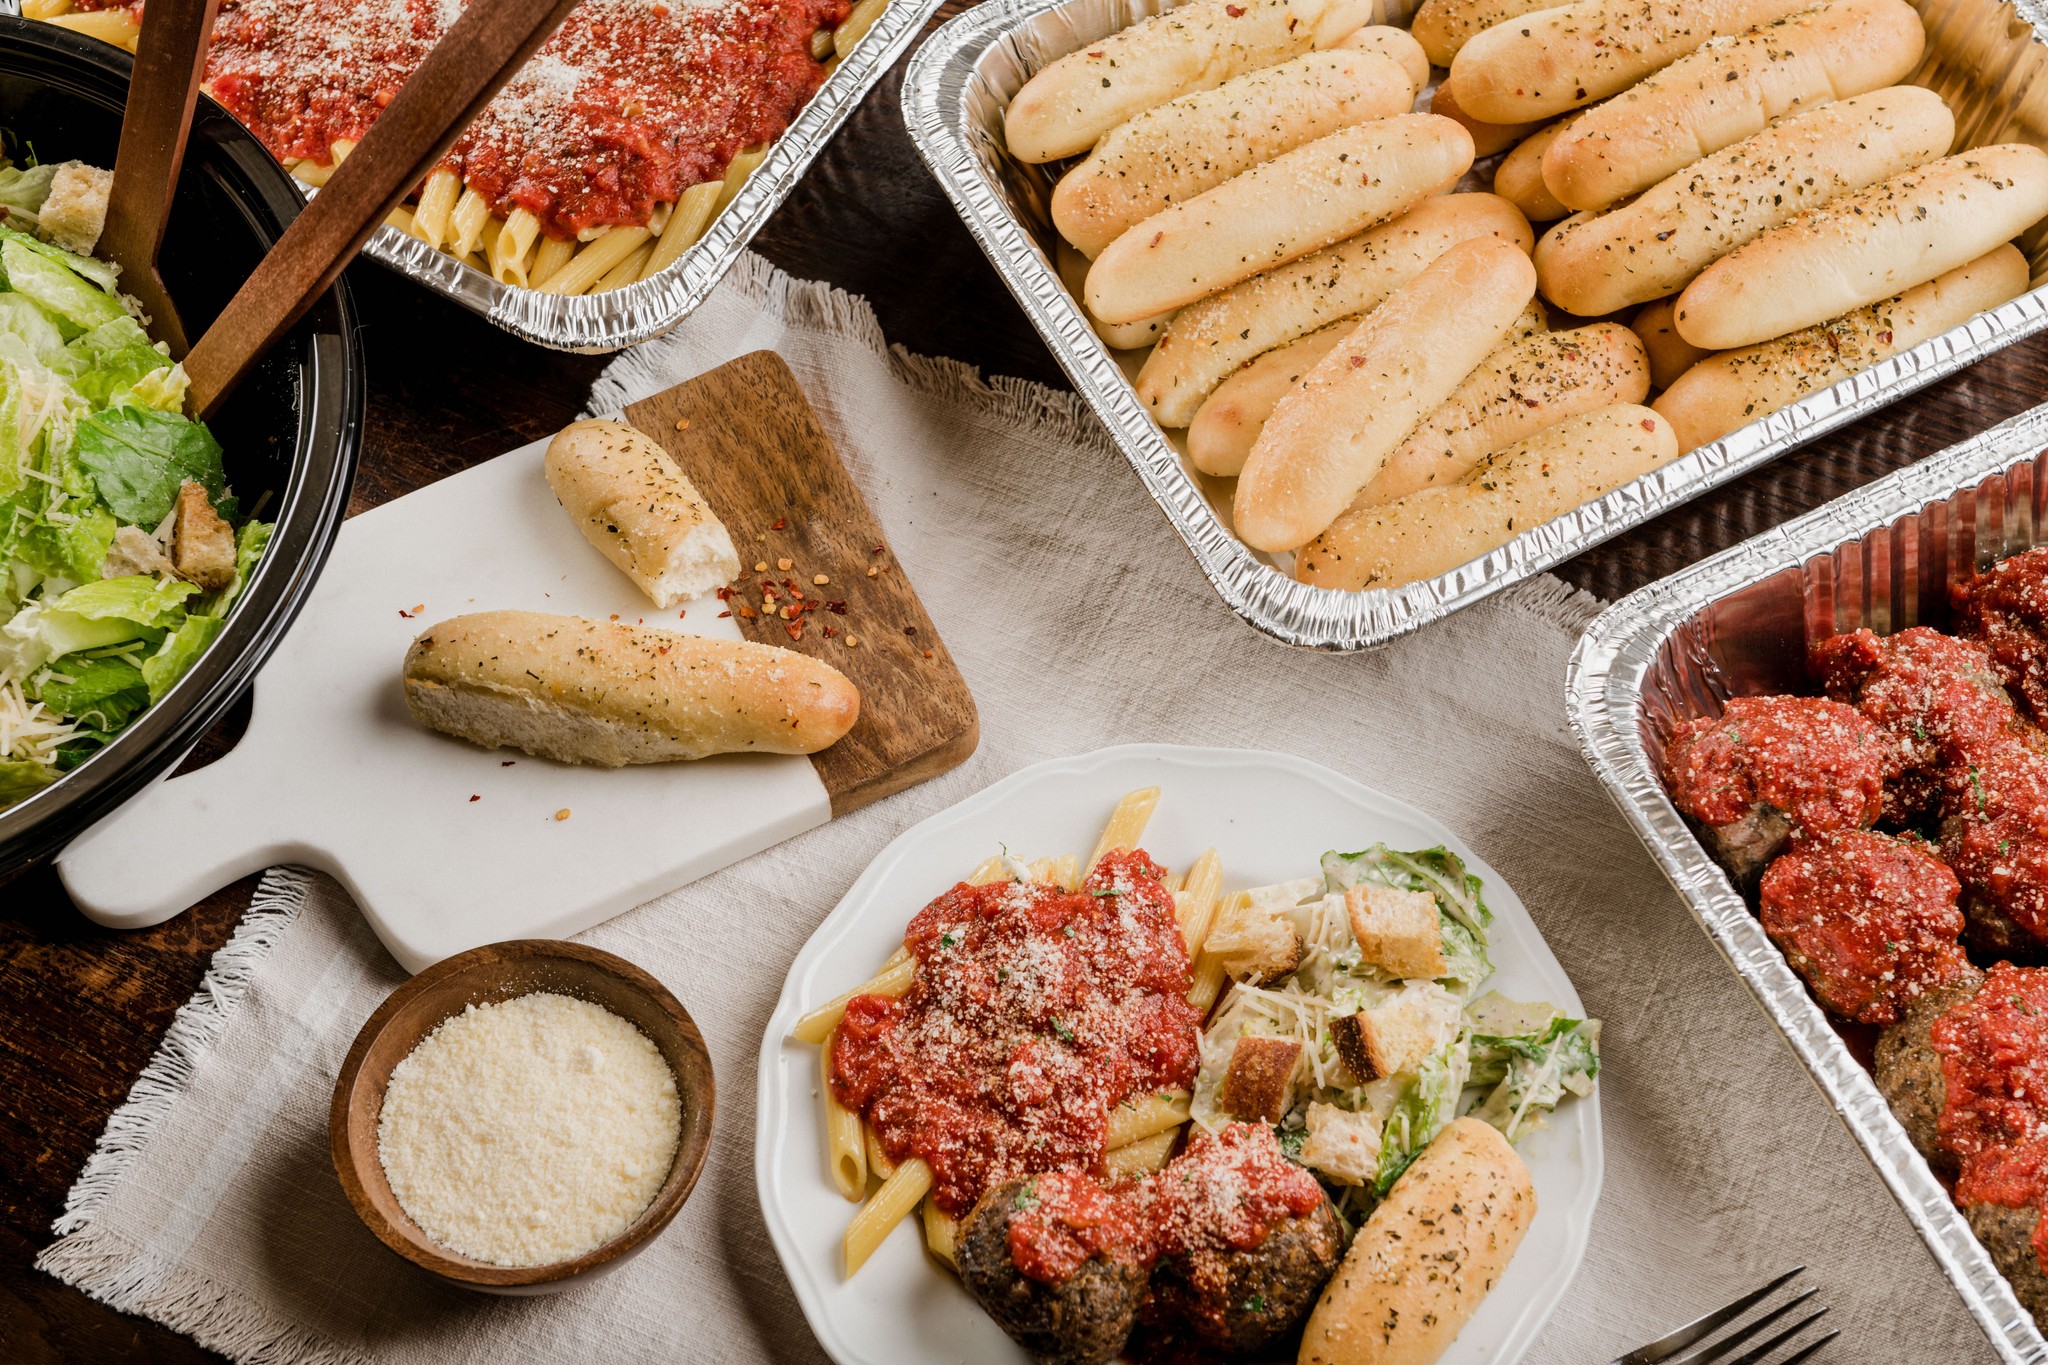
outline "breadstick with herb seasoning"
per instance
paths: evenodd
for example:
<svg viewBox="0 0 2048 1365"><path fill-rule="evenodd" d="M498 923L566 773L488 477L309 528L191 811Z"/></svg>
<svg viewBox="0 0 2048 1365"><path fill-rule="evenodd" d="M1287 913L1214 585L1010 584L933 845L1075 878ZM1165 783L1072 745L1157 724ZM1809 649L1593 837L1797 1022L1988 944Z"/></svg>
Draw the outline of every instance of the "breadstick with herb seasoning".
<svg viewBox="0 0 2048 1365"><path fill-rule="evenodd" d="M1901 0L1835 0L1735 38L1705 45L1579 118L1570 131L1552 143L1543 160L1543 178L1561 203L1578 210L1601 208L1647 188L1712 153L1760 133L1776 119L1897 83L1915 68L1925 44L1925 31L1915 8Z"/></svg>
<svg viewBox="0 0 2048 1365"><path fill-rule="evenodd" d="M1336 43L1333 49L1377 52L1393 60L1408 74L1414 91L1418 93L1429 83L1430 63L1419 43L1406 30L1389 25L1379 24L1360 28Z"/></svg>
<svg viewBox="0 0 2048 1365"><path fill-rule="evenodd" d="M1545 124L1542 119L1516 123L1495 123L1474 117L1459 105L1454 90L1447 84L1443 84L1433 93L1429 112L1449 118L1463 126L1473 138L1476 158L1485 158L1504 152L1535 133Z"/></svg>
<svg viewBox="0 0 2048 1365"><path fill-rule="evenodd" d="M1472 139L1460 125L1433 114L1405 114L1345 128L1296 148L1143 221L1104 248L1089 271L1085 293L1088 310L1106 323L1128 322L1184 306L1390 220L1455 184L1472 162Z"/></svg>
<svg viewBox="0 0 2048 1365"><path fill-rule="evenodd" d="M1250 547L1267 551L1294 550L1318 536L1385 467L1389 457L1418 422L1444 400L1503 338L1534 295L1535 268L1515 247L1495 239L1480 239L1455 246L1369 315L1280 402L1248 454L1232 500L1235 531Z"/></svg>
<svg viewBox="0 0 2048 1365"><path fill-rule="evenodd" d="M1575 215L1547 231L1536 247L1535 258L1544 296L1569 312L1595 317L1679 291L1717 261L1806 211L1940 157L1953 142L1955 120L1938 94L1918 87L1897 87L1864 94L1783 120L1753 137L1709 155L1648 189L1629 203L1604 213Z"/></svg>
<svg viewBox="0 0 2048 1365"><path fill-rule="evenodd" d="M1475 35L1453 58L1447 80L1459 105L1473 117L1497 123L1524 122L1560 114L1614 95L1714 39L1737 35L1807 7L1812 0L1578 0L1569 4L1524 15Z"/></svg>
<svg viewBox="0 0 2048 1365"><path fill-rule="evenodd" d="M1178 96L1215 87L1232 78L1333 44L1372 19L1373 0L1196 0L1090 43L1040 68L1011 99L1004 116L1005 141L1011 153L1026 162L1042 163L1083 153L1113 128Z"/></svg>
<svg viewBox="0 0 2048 1365"><path fill-rule="evenodd" d="M1497 1129L1468 1116L1454 1121L1433 1139L1367 1219L1307 1320L1298 1357L1299 1365L1432 1365L1450 1347L1511 1261L1535 1215L1538 1200L1527 1166Z"/></svg>
<svg viewBox="0 0 2048 1365"><path fill-rule="evenodd" d="M587 539L659 607L668 608L734 580L742 567L729 533L678 466L655 441L623 422L592 419L574 422L551 440L542 465L551 489Z"/></svg>
<svg viewBox="0 0 2048 1365"><path fill-rule="evenodd" d="M1492 27L1531 12L1551 7L1550 0L1426 0L1415 12L1409 30L1432 65L1448 68L1459 50L1474 37Z"/></svg>
<svg viewBox="0 0 2048 1365"><path fill-rule="evenodd" d="M1224 380L1263 353L1329 325L1370 311L1457 243L1482 238L1504 239L1526 255L1535 240L1527 222L1513 206L1489 193L1462 193L1428 198L1398 219L1242 283L1180 311L1141 369L1134 387L1163 427L1187 427L1205 398Z"/></svg>
<svg viewBox="0 0 2048 1365"><path fill-rule="evenodd" d="M1966 150L1837 198L1765 234L1704 270L1680 295L1673 314L1677 331L1691 344L1715 350L1753 345L1877 302L1980 257L2048 216L2048 153L2029 144L2012 143Z"/></svg>
<svg viewBox="0 0 2048 1365"><path fill-rule="evenodd" d="M1407 112L1414 98L1407 73L1389 58L1373 52L1335 50L1311 53L1166 103L1112 130L1055 186L1051 201L1051 219L1062 236L1092 258L1131 227L1290 150L1345 127Z"/></svg>
<svg viewBox="0 0 2048 1365"><path fill-rule="evenodd" d="M1348 510L1299 554L1296 569L1298 579L1313 586L1351 590L1394 587L1447 573L1496 549L1523 532L1550 521L1678 457L1678 441L1669 422L1647 407L1620 405L1557 423L1517 444L1493 454L1461 483L1429 488L1387 504Z"/></svg>
<svg viewBox="0 0 2048 1365"><path fill-rule="evenodd" d="M858 717L861 699L853 684L832 667L802 654L754 642L700 637L640 626L522 611L490 611L451 618L424 631L409 648L402 668L406 702L419 723L488 748L509 747L566 763L615 767L738 752L815 753L842 738Z"/></svg>
<svg viewBox="0 0 2048 1365"><path fill-rule="evenodd" d="M2028 266L2020 250L2008 243L1967 264L1894 297L1855 311L1838 319L1753 346L1708 356L1679 375L1652 405L1674 425L1683 452L1704 445L2020 295L2028 289Z"/></svg>

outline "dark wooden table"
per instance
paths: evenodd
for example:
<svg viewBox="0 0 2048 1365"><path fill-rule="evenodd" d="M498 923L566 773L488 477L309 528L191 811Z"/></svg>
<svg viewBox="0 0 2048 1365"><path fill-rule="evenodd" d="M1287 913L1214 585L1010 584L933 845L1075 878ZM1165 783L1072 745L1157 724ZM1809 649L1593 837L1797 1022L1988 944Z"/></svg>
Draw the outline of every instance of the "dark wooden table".
<svg viewBox="0 0 2048 1365"><path fill-rule="evenodd" d="M171 922L143 933L117 934L94 927L73 910L53 874L43 869L0 887L0 1359L15 1365L62 1361L204 1361L218 1358L156 1325L117 1313L30 1269L65 1195L104 1127L246 906L254 879L225 889ZM915 155L897 114L898 69L857 111L755 245L793 275L829 281L869 299L892 343L1065 388L1064 378ZM375 266L357 265L348 276L364 321L370 383L368 437L350 511L358 512L556 430L577 412L604 359L558 354L523 344ZM2036 338L1561 567L1561 576L1602 597L1616 597L2048 398L2048 338ZM213 746L223 748L244 718L231 715Z"/></svg>

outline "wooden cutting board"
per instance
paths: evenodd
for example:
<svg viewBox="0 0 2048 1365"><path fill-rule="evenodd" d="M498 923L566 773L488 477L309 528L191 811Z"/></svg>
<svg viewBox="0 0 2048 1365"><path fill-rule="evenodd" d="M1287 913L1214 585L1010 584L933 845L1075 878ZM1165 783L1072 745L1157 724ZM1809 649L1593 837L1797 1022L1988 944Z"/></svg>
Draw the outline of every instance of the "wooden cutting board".
<svg viewBox="0 0 2048 1365"><path fill-rule="evenodd" d="M539 441L347 521L312 599L256 681L250 729L232 752L204 769L157 783L78 839L58 859L66 889L89 918L117 928L158 924L234 878L282 861L314 866L341 879L393 955L410 971L487 941L570 935L657 895L959 764L979 738L974 703L952 658L786 364L758 351L629 408L623 416L673 455L732 533L746 571L729 593L660 612L586 542L545 485ZM863 697L859 722L837 745L810 757L747 755L609 770L558 764L507 750L486 751L417 726L404 705L397 671L412 637L443 618L497 607L619 618L705 635L752 639L819 657L850 677Z"/></svg>

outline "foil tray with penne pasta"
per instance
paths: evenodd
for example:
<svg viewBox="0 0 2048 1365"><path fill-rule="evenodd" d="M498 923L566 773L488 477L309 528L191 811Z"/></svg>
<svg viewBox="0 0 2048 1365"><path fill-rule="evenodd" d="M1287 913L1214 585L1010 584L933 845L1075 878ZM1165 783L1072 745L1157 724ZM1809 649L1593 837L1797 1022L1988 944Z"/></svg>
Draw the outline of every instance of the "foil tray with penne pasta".
<svg viewBox="0 0 2048 1365"><path fill-rule="evenodd" d="M939 0L725 0L713 6L640 5L614 16L607 0L586 0L482 113L445 162L370 240L364 253L527 341L564 350L604 353L650 339L677 325L708 297L824 145L935 11ZM255 131L311 196L347 156L405 72L433 41L387 10L336 0L228 0L214 29L205 91ZM142 6L96 0L0 0L0 6L134 51ZM707 82L721 87L718 99L702 98Z"/></svg>
<svg viewBox="0 0 2048 1365"><path fill-rule="evenodd" d="M911 136L974 235L1224 600L1253 627L1293 646L1347 651L1378 646L1498 591L2048 325L2048 133L2038 112L2048 49L2033 11L1989 0L1781 0L1529 3L1375 0L996 0L950 22L912 59L903 98Z"/></svg>

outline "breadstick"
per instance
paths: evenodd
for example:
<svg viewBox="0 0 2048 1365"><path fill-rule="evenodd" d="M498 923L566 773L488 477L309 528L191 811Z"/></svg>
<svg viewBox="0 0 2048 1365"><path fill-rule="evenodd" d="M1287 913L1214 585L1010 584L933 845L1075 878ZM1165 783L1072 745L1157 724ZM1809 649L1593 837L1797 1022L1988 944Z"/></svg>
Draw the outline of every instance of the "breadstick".
<svg viewBox="0 0 2048 1365"><path fill-rule="evenodd" d="M1260 431L1279 402L1355 325L1355 319L1326 328L1262 355L1219 385L1197 411L1187 430L1187 452L1198 470L1221 477L1238 475ZM1542 304L1532 301L1510 329L1508 345L1547 330L1548 322ZM1485 372L1498 350L1473 373ZM1459 401L1456 392L1444 407ZM1418 431L1431 425L1428 417ZM1460 391L1472 383L1470 376Z"/></svg>
<svg viewBox="0 0 2048 1365"><path fill-rule="evenodd" d="M1550 222L1567 216L1569 211L1550 191L1544 179L1543 160L1546 149L1572 124L1568 117L1545 125L1525 139L1504 157L1495 170L1492 191L1514 204L1532 223Z"/></svg>
<svg viewBox="0 0 2048 1365"><path fill-rule="evenodd" d="M1088 314L1084 305L1081 311L1091 327L1107 346L1119 350L1134 350L1153 345L1164 335L1176 314L1170 312L1134 322L1114 325L1104 323ZM1074 298L1079 301L1083 291L1089 262L1074 245L1062 238L1056 244L1055 261L1057 270L1063 283Z"/></svg>
<svg viewBox="0 0 2048 1365"><path fill-rule="evenodd" d="M668 608L732 581L741 573L741 562L729 533L675 461L650 437L622 422L588 419L572 423L551 440L543 459L543 473L558 501L575 521L587 540L659 607Z"/></svg>
<svg viewBox="0 0 2048 1365"><path fill-rule="evenodd" d="M1562 420L1616 405L1643 403L1649 393L1649 364L1640 341L1630 329L1605 321L1569 331L1528 336L1492 352L1391 456L1384 471L1354 498L1352 510L1385 504L1426 488L1447 486L1463 480L1490 454L1513 445Z"/></svg>
<svg viewBox="0 0 2048 1365"><path fill-rule="evenodd" d="M1286 152L1351 125L1407 112L1414 99L1408 75L1391 59L1376 53L1338 50L1312 53L1163 104L1112 130L1054 187L1050 215L1059 233L1092 259L1130 227Z"/></svg>
<svg viewBox="0 0 2048 1365"><path fill-rule="evenodd" d="M1660 182L1632 202L1604 214L1576 216L1548 230L1537 246L1535 256L1544 297L1574 313L1593 317L1679 291L1716 261L1816 205L1879 183L1941 155L1954 138L1954 119L1935 92L1907 86L1871 92L1789 118Z"/></svg>
<svg viewBox="0 0 2048 1365"><path fill-rule="evenodd" d="M1753 346L1710 356L1683 372L1652 405L1670 420L1686 452L1708 443L2018 296L2028 288L2028 267L2020 251L2006 243L1974 261L1892 298L1857 310L1839 319Z"/></svg>
<svg viewBox="0 0 2048 1365"><path fill-rule="evenodd" d="M1213 388L1259 355L1341 319L1355 317L1376 306L1457 243L1483 237L1499 238L1527 254L1534 242L1530 229L1518 210L1492 194L1463 193L1426 199L1402 217L1276 270L1269 271L1182 310L1140 370L1135 390L1163 427L1186 427Z"/></svg>
<svg viewBox="0 0 2048 1365"><path fill-rule="evenodd" d="M609 767L697 758L729 752L813 753L839 740L856 721L861 700L854 686L831 666L792 651L746 641L706 638L642 626L522 611L487 611L444 620L416 637L404 658L403 675L406 704L421 723L488 748L509 746L559 761Z"/></svg>
<svg viewBox="0 0 2048 1365"><path fill-rule="evenodd" d="M1011 100L1004 117L1005 141L1012 154L1027 162L1045 162L1083 153L1113 128L1180 95L1213 88L1229 79L1335 43L1372 19L1373 0L1196 0L1140 22L1051 62L1032 76Z"/></svg>
<svg viewBox="0 0 2048 1365"><path fill-rule="evenodd" d="M1811 210L1761 236L1706 269L1680 296L1674 309L1676 330L1691 344L1716 350L1747 346L1833 318L1891 296L1985 254L2048 215L2048 153L2030 145L2014 143L1974 149L1905 172Z"/></svg>
<svg viewBox="0 0 2048 1365"><path fill-rule="evenodd" d="M1454 57L1447 80L1459 105L1473 116L1497 123L1516 123L1553 116L1616 94L1716 37L1737 35L1806 7L1810 0L1577 0L1561 7L1530 13L1477 34Z"/></svg>
<svg viewBox="0 0 2048 1365"><path fill-rule="evenodd" d="M1551 6L1551 0L1426 0L1413 16L1410 31L1432 65L1449 68L1457 53L1472 37L1498 24Z"/></svg>
<svg viewBox="0 0 2048 1365"><path fill-rule="evenodd" d="M1679 336L1671 323L1675 295L1645 305L1632 319L1630 327L1642 342L1648 359L1652 387L1659 390L1667 389L1689 368L1712 353L1692 346Z"/></svg>
<svg viewBox="0 0 2048 1365"><path fill-rule="evenodd" d="M1375 310L1280 402L1246 458L1235 492L1233 514L1236 533L1255 550L1294 550L1321 533L1384 468L1389 457L1419 420L1439 405L1496 345L1534 295L1534 266L1514 246L1496 239L1478 239L1453 247Z"/></svg>
<svg viewBox="0 0 2048 1365"><path fill-rule="evenodd" d="M1455 1120L1431 1142L1365 1222L1307 1320L1298 1357L1299 1365L1432 1365L1443 1356L1508 1266L1536 1214L1537 1196L1526 1166L1500 1132L1472 1117Z"/></svg>
<svg viewBox="0 0 2048 1365"><path fill-rule="evenodd" d="M1430 63L1421 46L1407 30L1389 25L1369 25L1355 31L1336 43L1335 49L1377 52L1395 61L1409 77L1415 93L1419 93L1429 82Z"/></svg>
<svg viewBox="0 0 2048 1365"><path fill-rule="evenodd" d="M1543 177L1559 201L1571 209L1598 209L1649 187L1707 155L1756 134L1786 114L1893 85L1915 69L1926 37L1918 13L1902 0L1835 0L1828 4L1783 18L1742 36L1708 43L1583 116L1544 154Z"/></svg>
<svg viewBox="0 0 2048 1365"><path fill-rule="evenodd" d="M1182 203L1175 204L1123 234L1099 254L1090 270L1085 293L1088 309L1104 322L1128 322L1191 304L1218 291L1396 217L1456 182L1472 162L1472 140L1460 125L1430 114L1408 114L1346 128L1297 148Z"/></svg>
<svg viewBox="0 0 2048 1365"><path fill-rule="evenodd" d="M1462 483L1415 492L1394 502L1347 512L1302 552L1297 561L1297 578L1313 586L1351 590L1393 587L1441 575L1491 552L1525 531L1548 522L1676 458L1680 447L1670 424L1649 408L1620 404L1558 423L1493 455Z"/></svg>
<svg viewBox="0 0 2048 1365"><path fill-rule="evenodd" d="M1429 112L1457 121L1472 136L1476 158L1484 158L1499 154L1527 138L1543 126L1544 120L1515 123L1497 123L1484 121L1471 115L1460 106L1450 85L1446 83L1438 87L1432 97Z"/></svg>

